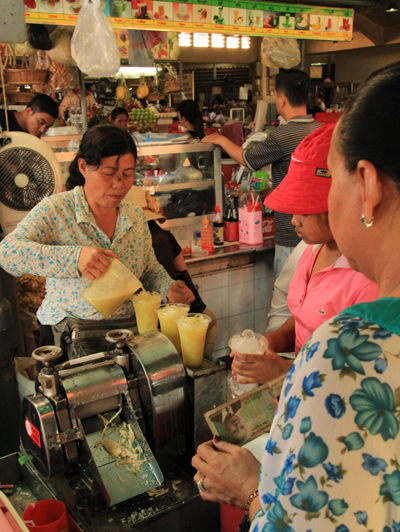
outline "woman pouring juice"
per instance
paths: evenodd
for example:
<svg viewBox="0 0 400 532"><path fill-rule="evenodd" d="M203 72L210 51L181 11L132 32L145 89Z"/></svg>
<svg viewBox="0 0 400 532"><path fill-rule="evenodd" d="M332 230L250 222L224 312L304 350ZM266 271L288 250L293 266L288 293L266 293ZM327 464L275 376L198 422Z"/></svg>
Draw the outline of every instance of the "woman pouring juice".
<svg viewBox="0 0 400 532"><path fill-rule="evenodd" d="M99 320L103 317L82 297L82 293L94 279L101 278L108 269L112 258L117 259L135 276L141 281L146 290L154 290L161 294L164 300L180 303L190 303L195 297L182 281L173 281L156 259L152 247L151 237L145 217L141 208L123 200L133 183L137 149L130 134L114 125L101 125L90 129L84 134L77 154L70 166L67 187L68 191L46 198L36 205L12 233L0 243L0 264L6 271L16 276L27 273L46 277L46 295L37 313L41 329L40 345L53 344L52 333L64 330L65 322L69 317L84 320ZM128 297L110 318L128 318L134 315L131 301Z"/></svg>

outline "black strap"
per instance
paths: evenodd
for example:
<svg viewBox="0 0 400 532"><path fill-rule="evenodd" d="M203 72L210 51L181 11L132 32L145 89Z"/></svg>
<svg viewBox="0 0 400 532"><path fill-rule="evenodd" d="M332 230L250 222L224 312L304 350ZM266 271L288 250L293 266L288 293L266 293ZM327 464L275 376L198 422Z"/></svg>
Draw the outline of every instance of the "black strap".
<svg viewBox="0 0 400 532"><path fill-rule="evenodd" d="M186 285L192 291L195 296L195 300L193 302L190 307L190 312L195 313L201 313L205 310L206 306L202 300L190 276L189 272L186 269L185 271L177 272L178 279L183 281Z"/></svg>

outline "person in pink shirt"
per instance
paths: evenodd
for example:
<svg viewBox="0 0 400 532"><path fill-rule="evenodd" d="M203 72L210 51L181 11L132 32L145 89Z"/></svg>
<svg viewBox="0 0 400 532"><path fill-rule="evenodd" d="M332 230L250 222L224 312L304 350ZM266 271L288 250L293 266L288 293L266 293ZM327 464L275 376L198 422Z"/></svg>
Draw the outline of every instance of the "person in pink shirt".
<svg viewBox="0 0 400 532"><path fill-rule="evenodd" d="M313 332L323 323L345 309L357 303L374 301L378 296L378 286L360 273L350 268L346 258L342 255L334 239L329 226L328 211L328 197L331 181L327 161L334 125L327 125L318 129L306 137L293 153L288 173L280 184L265 200L265 205L274 210L293 215L292 224L298 234L308 246L301 257L290 284L287 301L292 316L277 330L265 334L269 344L266 356L240 354L240 359L233 350L232 374L241 374L240 383L258 382L264 383L288 372L292 361L284 358L278 354L293 351L297 355Z"/></svg>

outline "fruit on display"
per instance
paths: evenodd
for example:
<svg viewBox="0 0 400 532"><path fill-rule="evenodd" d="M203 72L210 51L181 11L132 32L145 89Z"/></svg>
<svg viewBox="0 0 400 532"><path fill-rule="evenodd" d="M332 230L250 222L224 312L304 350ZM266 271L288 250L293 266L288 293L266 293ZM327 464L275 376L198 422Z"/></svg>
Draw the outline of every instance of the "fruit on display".
<svg viewBox="0 0 400 532"><path fill-rule="evenodd" d="M145 83L141 83L138 88L137 91L137 97L140 99L147 98L145 97L149 94L149 90L146 84Z"/></svg>
<svg viewBox="0 0 400 532"><path fill-rule="evenodd" d="M117 87L116 94L117 99L122 100L124 100L125 95L125 91L123 87L121 85Z"/></svg>
<svg viewBox="0 0 400 532"><path fill-rule="evenodd" d="M158 132L157 121L157 117L148 109L142 109L134 108L129 112L130 120L130 130L137 131L144 133L149 131L154 132Z"/></svg>
<svg viewBox="0 0 400 532"><path fill-rule="evenodd" d="M116 90L116 98L119 100L124 101L128 101L130 98L130 93L124 77L125 76L121 75L121 80L119 85Z"/></svg>

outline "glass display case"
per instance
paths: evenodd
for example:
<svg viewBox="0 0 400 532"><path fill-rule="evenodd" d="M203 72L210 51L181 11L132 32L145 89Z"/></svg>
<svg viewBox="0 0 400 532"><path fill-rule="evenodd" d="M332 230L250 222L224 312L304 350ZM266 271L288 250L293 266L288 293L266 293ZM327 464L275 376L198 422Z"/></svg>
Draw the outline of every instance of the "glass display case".
<svg viewBox="0 0 400 532"><path fill-rule="evenodd" d="M157 199L163 214L168 220L162 226L166 228L184 226L192 226L199 225L204 215L214 215L215 205L223 206L223 180L221 174L221 153L220 148L212 144L204 143L187 143L138 147L138 158L135 170L135 185L144 187Z"/></svg>

